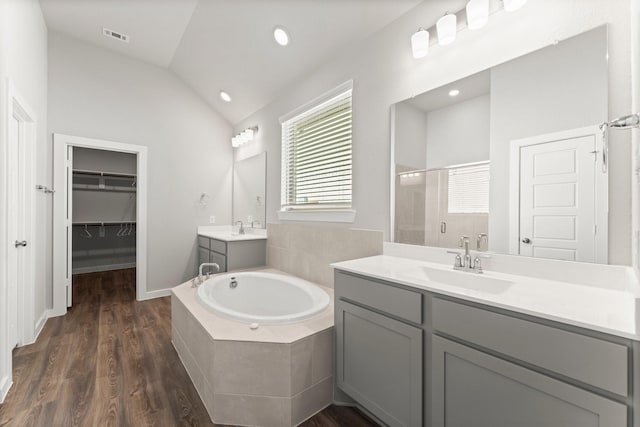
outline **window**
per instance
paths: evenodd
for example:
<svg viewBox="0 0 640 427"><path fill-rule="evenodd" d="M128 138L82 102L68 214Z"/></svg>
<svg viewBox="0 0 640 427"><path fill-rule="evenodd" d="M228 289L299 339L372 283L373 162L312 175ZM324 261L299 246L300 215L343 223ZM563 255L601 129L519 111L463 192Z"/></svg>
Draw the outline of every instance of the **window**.
<svg viewBox="0 0 640 427"><path fill-rule="evenodd" d="M340 92L292 117L282 121L282 195L281 200L282 212L310 212L348 210L352 208L352 91L350 83L347 91L342 87Z"/></svg>
<svg viewBox="0 0 640 427"><path fill-rule="evenodd" d="M450 168L448 172L448 213L489 213L489 163L487 163L459 166Z"/></svg>

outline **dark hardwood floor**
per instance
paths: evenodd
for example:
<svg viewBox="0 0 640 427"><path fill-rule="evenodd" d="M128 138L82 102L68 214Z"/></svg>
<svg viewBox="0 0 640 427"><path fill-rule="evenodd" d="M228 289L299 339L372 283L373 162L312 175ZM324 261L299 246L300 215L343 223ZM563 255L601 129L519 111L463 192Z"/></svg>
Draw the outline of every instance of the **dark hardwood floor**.
<svg viewBox="0 0 640 427"><path fill-rule="evenodd" d="M13 385L5 401L0 407L0 426L214 426L211 421L190 379L171 344L171 310L169 297L141 302L135 301L135 269L93 273L74 276L73 305L66 316L49 319L35 344L15 349L13 353ZM376 425L355 409L331 406L301 425L308 427L368 427Z"/></svg>

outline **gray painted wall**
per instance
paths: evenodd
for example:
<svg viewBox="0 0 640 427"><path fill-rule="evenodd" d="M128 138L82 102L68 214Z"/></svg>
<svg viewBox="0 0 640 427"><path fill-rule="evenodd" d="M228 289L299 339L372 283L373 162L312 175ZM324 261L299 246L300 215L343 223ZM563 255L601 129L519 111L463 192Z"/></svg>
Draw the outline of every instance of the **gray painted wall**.
<svg viewBox="0 0 640 427"><path fill-rule="evenodd" d="M167 70L125 57L55 33L49 33L49 133L60 133L147 146L149 159L148 236L148 291L170 288L192 277L197 261L196 226L207 224L210 215L216 215L218 223L227 224L231 222L231 178L232 174L231 127L200 98ZM198 203L201 193L211 194L206 206Z"/></svg>
<svg viewBox="0 0 640 427"><path fill-rule="evenodd" d="M390 186L389 172L390 144L389 108L392 104L552 44L554 40L565 39L604 24L609 23L609 117L628 114L631 107L631 89L629 0L606 2L598 0L536 0L514 13L499 13L492 15L489 25L479 32L461 30L455 43L447 47L433 46L428 56L420 60L414 60L411 55L409 37L416 28L434 23L444 13L431 2L425 2L369 38L345 47L343 52L322 63L306 77L282 89L275 101L233 126L235 131L258 125L260 130L255 142L236 150L236 160L264 151L268 151L269 161L267 175L267 222L276 222L280 201L280 126L278 118L349 79L354 81L353 103L354 167L354 207L357 211L355 223L349 226L384 230L387 240L389 236ZM631 264L631 149L629 133L619 132L613 137L610 154L610 263ZM450 10L462 9L467 1L459 0L447 4Z"/></svg>
<svg viewBox="0 0 640 427"><path fill-rule="evenodd" d="M440 168L455 165L489 160L489 138L490 96L487 94L458 103L447 107L432 111L427 114L428 129L427 134L426 159L427 169Z"/></svg>

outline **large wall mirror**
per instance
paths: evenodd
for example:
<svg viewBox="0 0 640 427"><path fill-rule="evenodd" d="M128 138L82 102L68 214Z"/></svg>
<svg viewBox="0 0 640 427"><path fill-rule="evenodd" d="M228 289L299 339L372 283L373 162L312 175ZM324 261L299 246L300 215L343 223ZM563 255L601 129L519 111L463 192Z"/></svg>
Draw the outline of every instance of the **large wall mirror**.
<svg viewBox="0 0 640 427"><path fill-rule="evenodd" d="M267 160L266 155L266 151L262 153L239 161L234 162L233 173L233 188L232 193L233 205L233 210L232 215L234 224L238 221L242 221L247 227L260 228L266 228L266 164Z"/></svg>
<svg viewBox="0 0 640 427"><path fill-rule="evenodd" d="M393 133L392 137L393 161L391 171L394 188L392 200L393 242L451 248L457 247L461 236L468 236L474 247L495 252L567 260L604 263L608 262L607 231L608 200L605 139L598 125L607 120L608 87L607 29L603 26L398 103L392 106Z"/></svg>

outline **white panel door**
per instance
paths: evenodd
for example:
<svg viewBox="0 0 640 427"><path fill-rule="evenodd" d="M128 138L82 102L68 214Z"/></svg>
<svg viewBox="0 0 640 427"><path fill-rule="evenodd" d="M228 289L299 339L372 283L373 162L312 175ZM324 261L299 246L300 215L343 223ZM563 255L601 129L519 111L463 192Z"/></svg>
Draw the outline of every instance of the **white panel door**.
<svg viewBox="0 0 640 427"><path fill-rule="evenodd" d="M519 254L528 256L586 262L595 262L596 252L595 228L596 220L595 206L596 172L596 141L593 134L538 143L520 147L520 219Z"/></svg>
<svg viewBox="0 0 640 427"><path fill-rule="evenodd" d="M24 166L24 149L25 135L24 122L12 115L9 125L8 164L8 251L8 281L9 345L12 349L20 343L18 337L22 335L19 318L18 307L24 306L21 300L24 284L24 278L25 258L23 249L26 245L25 236L25 214L24 207L25 203Z"/></svg>

